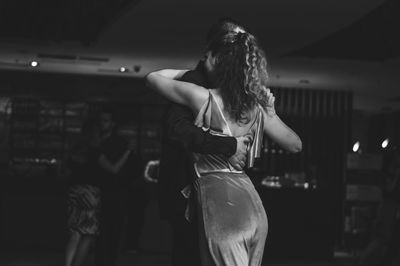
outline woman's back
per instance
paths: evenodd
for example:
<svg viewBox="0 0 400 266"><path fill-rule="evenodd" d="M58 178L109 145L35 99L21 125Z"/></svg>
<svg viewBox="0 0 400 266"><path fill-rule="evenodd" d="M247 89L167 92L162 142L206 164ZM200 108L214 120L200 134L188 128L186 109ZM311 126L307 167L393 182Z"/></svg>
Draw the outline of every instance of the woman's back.
<svg viewBox="0 0 400 266"><path fill-rule="evenodd" d="M197 199L199 223L201 231L199 232L200 244L200 249L203 265L231 265L235 266L244 265L255 266L261 265L265 241L268 229L268 222L264 208L256 190L250 179L243 170L235 169L229 162L229 158L219 154L194 154L195 167L198 177L194 183ZM220 97L215 90L211 90L207 101L201 109L196 119L196 124L211 133L230 136L250 135L253 140L246 159L252 163L259 153L261 147L263 132L263 114L260 108L256 108L249 123L241 124L227 120Z"/></svg>
<svg viewBox="0 0 400 266"><path fill-rule="evenodd" d="M228 126L230 130L230 135L235 137L242 136L249 134L254 124L257 117L257 113L259 112L259 108L255 106L247 115L244 122L240 122L231 117L224 107L224 103L218 89L213 89L215 90L210 90L222 114L225 119L225 121Z"/></svg>
<svg viewBox="0 0 400 266"><path fill-rule="evenodd" d="M203 128L203 130L209 130L210 133L215 135L230 136L240 136L247 135L251 137L253 141L248 152L248 166L252 166L254 159L260 155L263 133L263 116L260 108L256 108L251 116L251 122L244 124L240 124L231 120L226 118L227 116L223 109L223 104L217 90L210 90L208 100L198 114L195 123L196 125ZM242 172L242 170L235 169L229 162L229 158L220 154L194 154L195 163L195 167L198 177L205 173L216 172Z"/></svg>

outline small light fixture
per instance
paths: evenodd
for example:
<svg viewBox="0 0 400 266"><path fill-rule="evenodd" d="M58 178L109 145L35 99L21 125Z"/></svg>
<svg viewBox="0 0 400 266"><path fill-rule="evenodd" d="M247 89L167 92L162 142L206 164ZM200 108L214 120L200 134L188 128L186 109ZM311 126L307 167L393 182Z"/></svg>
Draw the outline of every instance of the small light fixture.
<svg viewBox="0 0 400 266"><path fill-rule="evenodd" d="M123 73L128 72L128 69L125 67L120 67L119 70L119 72Z"/></svg>
<svg viewBox="0 0 400 266"><path fill-rule="evenodd" d="M40 64L38 62L33 60L34 61L32 61L28 64L32 67L36 67Z"/></svg>
<svg viewBox="0 0 400 266"><path fill-rule="evenodd" d="M384 139L381 145L381 146L383 149L387 148L387 147L389 144L390 143L389 138L386 138L385 141Z"/></svg>
<svg viewBox="0 0 400 266"><path fill-rule="evenodd" d="M354 144L352 150L353 148L353 152L358 152L360 147L360 142L358 141L357 140Z"/></svg>

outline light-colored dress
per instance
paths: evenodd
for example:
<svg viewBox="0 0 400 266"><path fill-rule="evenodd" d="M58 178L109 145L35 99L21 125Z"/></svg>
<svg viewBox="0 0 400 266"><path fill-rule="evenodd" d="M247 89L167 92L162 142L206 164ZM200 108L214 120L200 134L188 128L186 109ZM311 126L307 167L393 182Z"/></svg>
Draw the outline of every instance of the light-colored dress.
<svg viewBox="0 0 400 266"><path fill-rule="evenodd" d="M195 168L198 177L194 185L197 198L197 211L199 223L199 232L201 259L204 266L213 265L246 266L261 265L266 237L268 230L268 220L262 202L249 177L242 171L235 170L230 164L227 157L222 155L216 155L194 154ZM233 136L226 120L213 92L210 91L209 100L200 111L196 119L195 124L212 133L220 135ZM254 138L248 153L247 163L250 168L254 164L254 158L259 157L262 143L263 131L263 113L259 106L248 133Z"/></svg>

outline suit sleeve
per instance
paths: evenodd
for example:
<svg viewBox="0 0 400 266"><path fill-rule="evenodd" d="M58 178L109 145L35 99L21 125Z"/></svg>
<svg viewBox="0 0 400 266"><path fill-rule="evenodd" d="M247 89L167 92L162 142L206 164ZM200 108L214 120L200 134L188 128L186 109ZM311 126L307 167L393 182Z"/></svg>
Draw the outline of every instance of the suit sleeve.
<svg viewBox="0 0 400 266"><path fill-rule="evenodd" d="M184 106L176 104L171 104L170 108L166 116L166 125L168 138L181 142L188 150L199 153L208 154L223 154L227 156L233 155L236 151L236 138L232 137L226 137L216 136L204 131L193 124L194 118L190 109ZM190 71L184 75L182 79L183 81L195 83L204 86L205 80L199 71Z"/></svg>
<svg viewBox="0 0 400 266"><path fill-rule="evenodd" d="M206 154L223 154L227 156L233 155L236 151L236 138L232 137L226 137L216 136L204 131L193 124L193 116L191 110L184 106L176 104L172 104L168 112L166 120L168 138L181 142L188 150L199 153Z"/></svg>

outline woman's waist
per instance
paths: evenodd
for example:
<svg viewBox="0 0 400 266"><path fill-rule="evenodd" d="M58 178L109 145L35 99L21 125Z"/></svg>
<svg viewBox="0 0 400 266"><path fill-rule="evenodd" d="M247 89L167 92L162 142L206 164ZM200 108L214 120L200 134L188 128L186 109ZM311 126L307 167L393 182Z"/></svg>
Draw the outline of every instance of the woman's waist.
<svg viewBox="0 0 400 266"><path fill-rule="evenodd" d="M235 173L239 174L244 172L243 170L239 170L233 167L226 158L219 156L199 156L196 158L195 156L195 161L194 166L197 176L201 176L202 175L212 173Z"/></svg>
<svg viewBox="0 0 400 266"><path fill-rule="evenodd" d="M226 174L243 174L246 173L242 170L234 170L226 168L210 169L203 169L195 167L196 173L198 177L210 174L219 174L217 173Z"/></svg>

